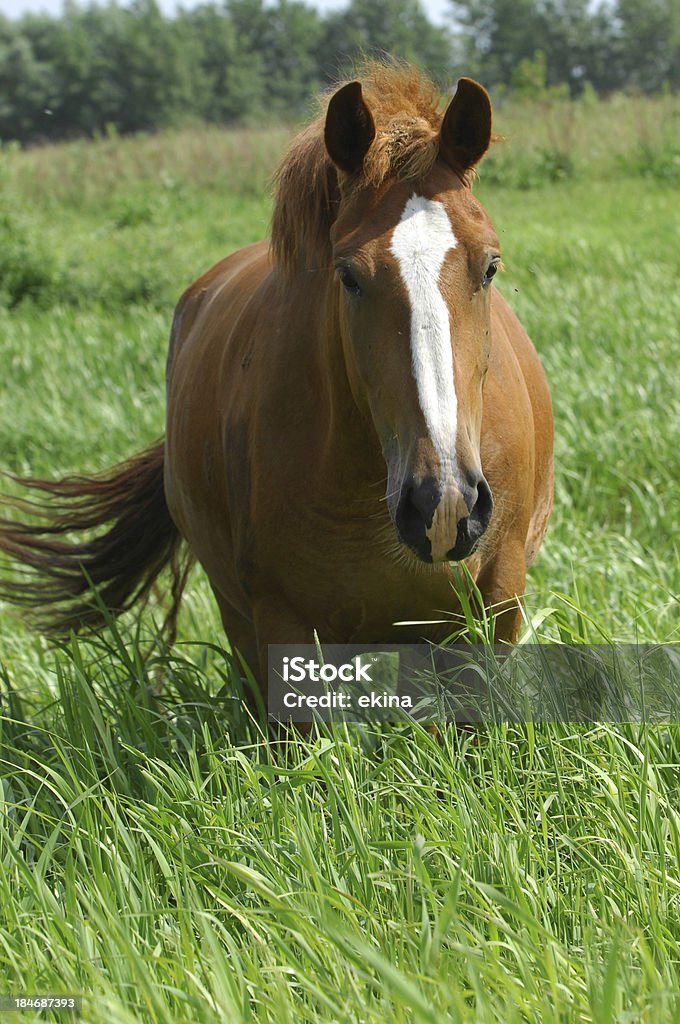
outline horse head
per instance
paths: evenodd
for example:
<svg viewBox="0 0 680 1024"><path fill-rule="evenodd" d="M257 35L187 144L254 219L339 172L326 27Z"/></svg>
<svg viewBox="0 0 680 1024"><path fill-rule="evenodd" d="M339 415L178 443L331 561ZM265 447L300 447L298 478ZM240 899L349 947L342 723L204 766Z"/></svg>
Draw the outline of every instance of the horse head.
<svg viewBox="0 0 680 1024"><path fill-rule="evenodd" d="M462 559L471 554L490 523L494 501L480 459L483 384L490 354L490 284L500 262L499 243L491 221L470 190L473 169L490 145L491 109L487 92L474 81L462 78L436 132L413 117L380 132L359 81L347 84L333 95L327 109L324 136L326 150L337 171L339 202L331 233L337 314L347 372L354 399L375 430L387 467L387 506L400 541L426 563Z"/></svg>

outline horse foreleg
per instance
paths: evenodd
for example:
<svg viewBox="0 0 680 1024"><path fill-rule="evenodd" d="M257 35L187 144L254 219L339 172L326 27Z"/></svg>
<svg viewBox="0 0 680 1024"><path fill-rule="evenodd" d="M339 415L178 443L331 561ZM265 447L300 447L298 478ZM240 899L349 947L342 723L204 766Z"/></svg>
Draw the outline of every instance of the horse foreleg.
<svg viewBox="0 0 680 1024"><path fill-rule="evenodd" d="M214 586L213 591L218 605L224 629L229 642L229 646L239 666L239 662L246 667L248 673L254 678L257 689L261 690L261 682L259 676L259 655L255 628L253 622L247 618L230 604ZM246 693L246 703L255 713L257 703L254 693Z"/></svg>
<svg viewBox="0 0 680 1024"><path fill-rule="evenodd" d="M523 537L513 541L508 538L498 554L481 572L476 581L486 610L494 615L494 638L496 642L516 643L522 620L521 601L524 591L526 579L526 563Z"/></svg>
<svg viewBox="0 0 680 1024"><path fill-rule="evenodd" d="M260 691L266 704L268 693L268 648L270 644L312 644L314 640L314 628L302 622L285 600L269 596L254 603L253 616L257 641Z"/></svg>

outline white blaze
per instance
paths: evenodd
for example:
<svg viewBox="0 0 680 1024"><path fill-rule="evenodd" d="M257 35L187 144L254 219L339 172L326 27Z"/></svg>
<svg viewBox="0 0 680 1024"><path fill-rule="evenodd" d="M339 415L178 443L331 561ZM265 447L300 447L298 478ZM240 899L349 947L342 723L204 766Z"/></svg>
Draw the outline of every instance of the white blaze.
<svg viewBox="0 0 680 1024"><path fill-rule="evenodd" d="M449 312L439 286L440 272L447 253L458 244L449 217L443 204L414 194L408 201L392 237L391 250L398 262L402 279L406 288L411 308L411 343L412 365L420 403L430 437L441 460L442 483L455 474L457 407L451 344L451 332Z"/></svg>

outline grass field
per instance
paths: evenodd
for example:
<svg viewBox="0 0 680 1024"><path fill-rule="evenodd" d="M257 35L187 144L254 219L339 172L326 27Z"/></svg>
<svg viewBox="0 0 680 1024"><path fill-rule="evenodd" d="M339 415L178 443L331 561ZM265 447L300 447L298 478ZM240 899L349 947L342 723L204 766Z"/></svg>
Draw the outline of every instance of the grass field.
<svg viewBox="0 0 680 1024"><path fill-rule="evenodd" d="M195 573L180 623L180 644L171 656L153 647L154 610L92 640L51 647L0 606L1 739L4 810L0 823L0 992L83 992L85 1022L413 1022L478 1021L651 1022L680 1020L680 732L675 725L497 725L481 734L446 732L438 741L422 729L342 729L273 747L233 699L238 687L206 582ZM679 421L677 373L680 155L674 140L678 102L668 99L500 110L497 128L509 138L483 166L477 190L499 229L506 271L499 283L534 338L551 382L556 416L556 502L548 538L527 583L526 633L543 639L677 641ZM165 348L173 304L187 282L227 251L266 234L270 209L265 182L286 140L285 131L233 134L198 129L146 139L108 139L26 152L0 151L0 464L37 475L102 469L162 434Z"/></svg>

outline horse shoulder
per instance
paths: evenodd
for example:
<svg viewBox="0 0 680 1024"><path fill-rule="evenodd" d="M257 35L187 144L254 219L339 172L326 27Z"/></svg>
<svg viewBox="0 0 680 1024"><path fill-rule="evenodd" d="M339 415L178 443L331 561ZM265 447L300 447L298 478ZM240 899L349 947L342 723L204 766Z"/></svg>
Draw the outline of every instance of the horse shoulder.
<svg viewBox="0 0 680 1024"><path fill-rule="evenodd" d="M496 288L492 294L492 318L496 331L500 328L505 335L519 363L530 400L536 424L545 432L549 427L549 436L552 444L552 408L548 383L535 347L513 309Z"/></svg>
<svg viewBox="0 0 680 1024"><path fill-rule="evenodd" d="M201 562L216 576L213 564L224 560L219 545L233 542L233 528L240 510L232 506L239 488L227 486L233 477L233 464L245 465L245 426L239 423L239 411L244 401L238 371L241 361L240 351L248 344L248 332L244 324L244 313L269 270L268 242L251 245L220 261L188 288L178 303L173 323L168 361L165 457L165 491L171 515ZM225 466L225 448L229 453L229 465Z"/></svg>
<svg viewBox="0 0 680 1024"><path fill-rule="evenodd" d="M511 306L495 288L492 294L492 320L495 336L502 335L510 346L519 364L531 411L533 430L525 442L533 447L533 506L526 539L525 550L527 567L533 562L545 534L552 507L554 478L553 461L553 421L551 397L546 377L535 347Z"/></svg>
<svg viewBox="0 0 680 1024"><path fill-rule="evenodd" d="M261 262L268 255L269 245L268 241L260 241L236 251L218 261L189 286L180 297L175 309L171 326L166 368L166 382L168 382L178 354L183 344L189 336L196 321L213 297L233 283L256 262ZM234 288L234 295L238 298L239 291ZM247 291L242 291L243 296L247 295Z"/></svg>

